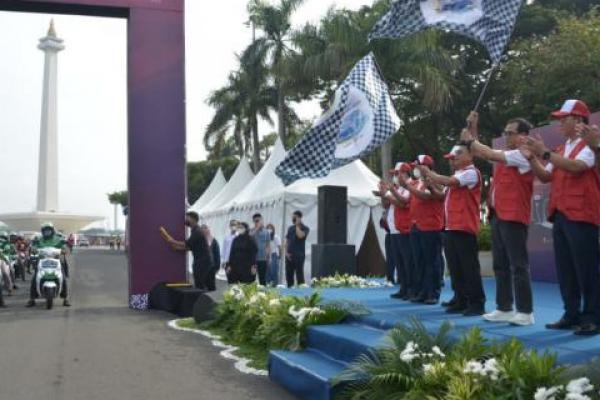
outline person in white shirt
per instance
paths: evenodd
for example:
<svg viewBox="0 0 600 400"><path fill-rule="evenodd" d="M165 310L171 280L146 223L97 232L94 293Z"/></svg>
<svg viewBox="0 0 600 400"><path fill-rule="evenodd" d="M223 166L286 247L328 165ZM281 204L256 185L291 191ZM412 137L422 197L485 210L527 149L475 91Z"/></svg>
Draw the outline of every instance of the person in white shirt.
<svg viewBox="0 0 600 400"><path fill-rule="evenodd" d="M492 245L493 267L496 280L496 310L482 317L490 322L508 322L515 325L526 326L534 323L530 267L527 247L528 229L531 219L531 207L534 177L529 162L518 148L524 144L533 126L527 121L519 118L508 121L503 133L507 150L495 150L478 141L479 115L473 111L467 120L469 128L463 131L461 139L466 142L474 156L494 163L494 175L488 201L492 231ZM516 314L512 305L516 305Z"/></svg>
<svg viewBox="0 0 600 400"><path fill-rule="evenodd" d="M266 277L267 285L272 286L277 286L279 282L280 259L281 247L282 243L280 237L276 234L274 225L270 223L267 226L267 230L271 238L269 266L267 270L267 275Z"/></svg>
<svg viewBox="0 0 600 400"><path fill-rule="evenodd" d="M550 200L548 218L553 224L553 242L558 279L565 310L564 314L558 321L545 325L549 329L574 330L574 334L586 336L598 334L600 325L600 297L599 244L598 240L600 220L600 186L595 168L596 160L595 154L579 134L578 124L588 124L590 112L586 104L579 100L567 100L560 111L555 112L551 115L560 121L559 129L567 141L555 151L551 151L541 139L527 138L527 149L523 152L529 160L534 173L543 182L551 182ZM545 167L540 160L548 162Z"/></svg>
<svg viewBox="0 0 600 400"><path fill-rule="evenodd" d="M228 234L224 237L223 244L221 250L221 262L223 270L227 270L229 265L229 260L230 256L231 248L233 241L237 235L238 220L231 220L229 224L230 229ZM229 282L229 274L227 277Z"/></svg>

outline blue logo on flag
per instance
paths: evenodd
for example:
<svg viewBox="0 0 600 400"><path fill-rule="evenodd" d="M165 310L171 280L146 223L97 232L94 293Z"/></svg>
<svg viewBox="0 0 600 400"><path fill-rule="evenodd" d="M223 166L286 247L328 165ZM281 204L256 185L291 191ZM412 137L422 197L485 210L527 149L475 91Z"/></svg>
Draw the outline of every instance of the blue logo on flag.
<svg viewBox="0 0 600 400"><path fill-rule="evenodd" d="M362 132L366 125L369 119L369 117L362 112L360 108L355 108L345 117L342 123L338 137L338 143L344 142L355 138Z"/></svg>
<svg viewBox="0 0 600 400"><path fill-rule="evenodd" d="M475 7L473 0L438 0L434 2L437 3L435 9L440 12L445 12L449 11L456 12L465 12L474 9Z"/></svg>

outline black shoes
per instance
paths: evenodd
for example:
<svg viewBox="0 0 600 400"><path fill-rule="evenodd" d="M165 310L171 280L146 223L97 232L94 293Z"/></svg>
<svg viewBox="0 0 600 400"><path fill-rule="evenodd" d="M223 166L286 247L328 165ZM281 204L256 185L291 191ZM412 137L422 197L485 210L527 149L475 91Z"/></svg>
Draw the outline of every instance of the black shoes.
<svg viewBox="0 0 600 400"><path fill-rule="evenodd" d="M71 305L70 303L66 298L63 302L63 306L66 307L70 307Z"/></svg>
<svg viewBox="0 0 600 400"><path fill-rule="evenodd" d="M571 330L575 329L579 326L574 322L573 321L563 317L558 321L551 323L545 325L546 329L559 330Z"/></svg>
<svg viewBox="0 0 600 400"><path fill-rule="evenodd" d="M404 291L401 290L389 296L392 298L396 299L400 299L404 300L407 299L407 293Z"/></svg>
<svg viewBox="0 0 600 400"><path fill-rule="evenodd" d="M485 308L482 306L468 306L463 313L463 316L469 317L476 316L480 316L484 314L485 314Z"/></svg>
<svg viewBox="0 0 600 400"><path fill-rule="evenodd" d="M463 304L457 302L452 305L447 307L446 309L446 313L451 314L462 314L467 310L467 306Z"/></svg>
<svg viewBox="0 0 600 400"><path fill-rule="evenodd" d="M444 307L449 307L454 306L457 302L456 298L454 297L448 301L445 301L441 303L441 306Z"/></svg>
<svg viewBox="0 0 600 400"><path fill-rule="evenodd" d="M574 334L580 336L592 336L596 335L600 333L599 327L596 324L592 323L587 323L579 326L575 329Z"/></svg>
<svg viewBox="0 0 600 400"><path fill-rule="evenodd" d="M423 301L425 302L422 302L426 305L435 305L437 304L439 300L436 298L429 298Z"/></svg>
<svg viewBox="0 0 600 400"><path fill-rule="evenodd" d="M30 308L31 307L35 307L36 303L35 304L35 300L32 300L30 299L27 304L26 307Z"/></svg>

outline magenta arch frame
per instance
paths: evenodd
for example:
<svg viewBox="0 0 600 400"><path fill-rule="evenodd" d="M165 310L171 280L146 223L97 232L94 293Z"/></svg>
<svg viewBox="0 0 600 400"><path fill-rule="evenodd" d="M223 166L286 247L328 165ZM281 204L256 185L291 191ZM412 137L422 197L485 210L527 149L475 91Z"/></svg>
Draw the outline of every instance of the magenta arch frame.
<svg viewBox="0 0 600 400"><path fill-rule="evenodd" d="M0 10L127 18L128 24L127 29L128 51L128 179L130 202L129 222L130 230L129 274L129 304L131 308L146 309L148 304L148 293L158 282L179 282L186 279L185 256L181 253L174 253L163 243L158 233L159 226L163 225L180 237L184 235L183 219L186 194L185 75L184 18L184 0L0 0Z"/></svg>

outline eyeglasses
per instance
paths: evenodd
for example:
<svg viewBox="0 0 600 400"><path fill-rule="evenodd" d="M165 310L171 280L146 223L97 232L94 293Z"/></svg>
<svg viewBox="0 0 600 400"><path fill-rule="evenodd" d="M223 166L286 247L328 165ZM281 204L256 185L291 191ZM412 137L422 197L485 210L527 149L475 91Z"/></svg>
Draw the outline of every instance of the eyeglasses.
<svg viewBox="0 0 600 400"><path fill-rule="evenodd" d="M260 223L262 221L260 219L256 219L252 222L256 223Z"/></svg>
<svg viewBox="0 0 600 400"><path fill-rule="evenodd" d="M504 136L507 137L505 136L517 135L520 133L516 131L509 131L505 130L504 132L503 130L503 136Z"/></svg>

